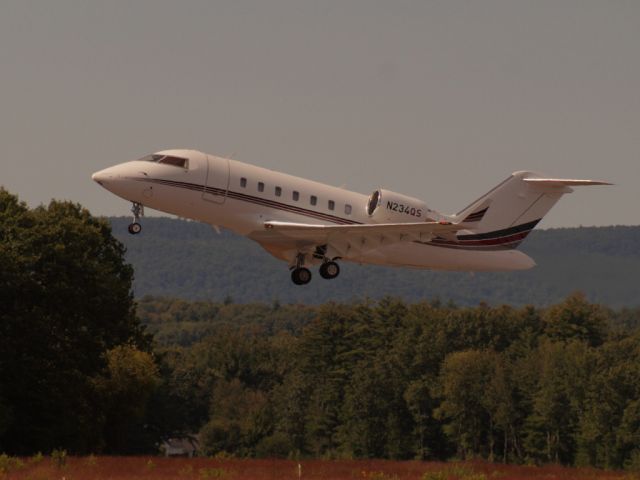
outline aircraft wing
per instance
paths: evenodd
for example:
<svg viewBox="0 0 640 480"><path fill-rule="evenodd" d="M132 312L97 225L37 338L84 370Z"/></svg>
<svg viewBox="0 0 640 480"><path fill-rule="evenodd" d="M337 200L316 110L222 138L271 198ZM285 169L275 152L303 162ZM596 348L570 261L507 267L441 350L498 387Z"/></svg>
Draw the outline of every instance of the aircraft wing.
<svg viewBox="0 0 640 480"><path fill-rule="evenodd" d="M264 224L266 230L277 233L293 240L299 244L316 245L330 245L342 254L356 250L360 252L403 241L431 241L435 236L450 237L463 228L449 222L388 223L384 224L326 225L322 224L307 224L273 221L269 221Z"/></svg>

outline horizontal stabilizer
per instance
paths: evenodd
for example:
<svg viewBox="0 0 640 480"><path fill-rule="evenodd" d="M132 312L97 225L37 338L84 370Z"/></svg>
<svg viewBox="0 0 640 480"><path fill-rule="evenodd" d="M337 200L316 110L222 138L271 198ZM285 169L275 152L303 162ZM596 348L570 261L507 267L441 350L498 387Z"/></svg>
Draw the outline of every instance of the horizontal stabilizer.
<svg viewBox="0 0 640 480"><path fill-rule="evenodd" d="M614 185L612 183L596 180L570 179L562 179L540 178L523 178L523 181L529 183L533 185L548 186L552 187L571 186L578 186L601 185Z"/></svg>

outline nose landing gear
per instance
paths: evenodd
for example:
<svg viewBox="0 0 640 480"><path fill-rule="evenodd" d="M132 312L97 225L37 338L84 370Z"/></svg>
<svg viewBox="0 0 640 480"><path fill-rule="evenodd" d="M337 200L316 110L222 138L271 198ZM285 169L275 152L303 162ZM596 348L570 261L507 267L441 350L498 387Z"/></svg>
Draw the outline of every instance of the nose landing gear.
<svg viewBox="0 0 640 480"><path fill-rule="evenodd" d="M133 235L137 234L141 232L142 228L141 224L137 222L133 222L135 223L131 223L128 227L128 232Z"/></svg>
<svg viewBox="0 0 640 480"><path fill-rule="evenodd" d="M137 202L133 202L131 210L133 214L133 221L128 227L128 232L133 235L141 233L142 227L139 221L141 216L144 216L144 209L143 205Z"/></svg>

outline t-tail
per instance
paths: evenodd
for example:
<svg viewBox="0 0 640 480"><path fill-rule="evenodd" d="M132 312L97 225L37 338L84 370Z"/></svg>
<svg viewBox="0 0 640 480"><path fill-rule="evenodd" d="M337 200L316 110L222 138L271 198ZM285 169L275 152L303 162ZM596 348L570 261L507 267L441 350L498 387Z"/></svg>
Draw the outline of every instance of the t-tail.
<svg viewBox="0 0 640 480"><path fill-rule="evenodd" d="M456 243L462 247L491 249L515 249L564 194L573 192L572 186L595 185L612 185L606 182L593 180L559 179L547 178L534 172L518 171L458 213L450 217L451 221L465 227L466 232L459 232Z"/></svg>

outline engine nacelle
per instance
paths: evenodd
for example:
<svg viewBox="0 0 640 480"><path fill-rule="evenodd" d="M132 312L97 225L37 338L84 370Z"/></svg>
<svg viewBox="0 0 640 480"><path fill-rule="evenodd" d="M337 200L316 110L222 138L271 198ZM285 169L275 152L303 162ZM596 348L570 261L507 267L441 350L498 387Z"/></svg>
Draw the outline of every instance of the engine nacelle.
<svg viewBox="0 0 640 480"><path fill-rule="evenodd" d="M433 220L431 217L431 211L423 201L387 190L379 189L372 193L368 200L367 209L367 213L375 223L408 223Z"/></svg>

